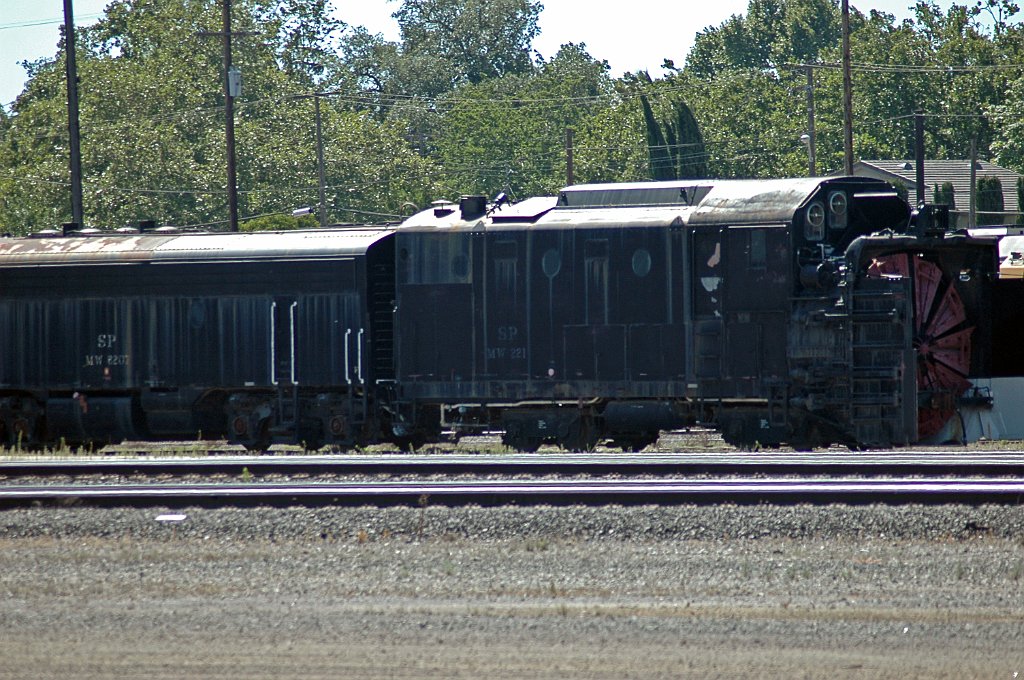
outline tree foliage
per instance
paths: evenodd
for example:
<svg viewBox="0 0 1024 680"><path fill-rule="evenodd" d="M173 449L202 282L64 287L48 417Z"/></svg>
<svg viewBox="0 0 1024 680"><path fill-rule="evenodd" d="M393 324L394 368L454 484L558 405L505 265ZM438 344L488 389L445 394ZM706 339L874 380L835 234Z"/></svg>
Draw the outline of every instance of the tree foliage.
<svg viewBox="0 0 1024 680"><path fill-rule="evenodd" d="M952 208L956 207L954 186L951 182L947 181L940 185L936 184L934 187L933 198L933 203L940 205L946 205Z"/></svg>
<svg viewBox="0 0 1024 680"><path fill-rule="evenodd" d="M1016 186L1016 190L1018 205L1018 213L1015 222L1018 225L1024 225L1024 210L1021 209L1024 207L1024 176L1022 176L1017 178Z"/></svg>
<svg viewBox="0 0 1024 680"><path fill-rule="evenodd" d="M593 117L616 103L617 96L607 73L607 65L593 60L586 52L585 46L568 44L562 47L551 61L540 65L531 75L506 76L460 87L438 101L438 108L443 110L443 126L438 126L432 145L452 194L471 192L490 194L502 191L521 197L554 191L564 184L566 131L570 128L581 132L579 142L586 146L594 130Z"/></svg>
<svg viewBox="0 0 1024 680"><path fill-rule="evenodd" d="M672 99L670 106L670 114L663 120L657 120L646 93L640 95L644 118L649 156L649 169L651 180L667 180L704 177L706 173L705 148L698 123L686 103L680 99Z"/></svg>
<svg viewBox="0 0 1024 680"><path fill-rule="evenodd" d="M976 181L976 208L979 213L978 220L978 225L993 224L1001 224L1003 220L1002 213L1004 209L1004 198L1001 180L995 176L981 176Z"/></svg>
<svg viewBox="0 0 1024 680"><path fill-rule="evenodd" d="M404 53L408 55L433 55L445 66L453 85L465 82L477 84L485 80L506 75L528 73L533 65L531 51L532 41L540 31L537 24L542 4L529 0L404 0L399 10L393 14L400 27Z"/></svg>
<svg viewBox="0 0 1024 680"><path fill-rule="evenodd" d="M226 210L222 48L217 32L221 18L218 3L157 0L114 0L98 23L82 31L77 53L81 98L80 113L85 218L89 224L116 227L150 218L169 224L222 226ZM320 0L235 0L233 29L256 34L235 41L233 62L244 72L244 95L236 101L236 151L242 216L282 211L313 202L317 194L315 122L310 92L318 70L305 59L328 52L327 38L337 26L326 18ZM0 223L4 230L18 233L53 226L71 218L67 186L67 126L62 55L31 65L29 85L13 106L0 147L0 168L17 170L4 178ZM322 109L329 208L333 219L361 221L397 213L403 202L424 202L433 193L429 160L414 152L394 126L328 99Z"/></svg>
<svg viewBox="0 0 1024 680"><path fill-rule="evenodd" d="M681 68L666 60L667 76L653 79L643 72L612 79L607 63L589 53L585 45L568 42L547 62L532 52L542 6L537 0L395 0L401 38L395 42L334 20L329 0L234 0L234 30L254 33L234 40L234 60L244 73L244 94L236 102L236 135L241 215L254 227L286 228L292 208L318 202L314 93L319 92L329 216L338 222L390 220L439 198L504 191L516 197L555 192L567 181L567 132L572 131L575 182L634 181L652 177L775 177L807 173L808 149L799 139L808 131L806 64L813 68L817 165L822 174L842 168L844 154L839 10L837 0L750 0L745 12L701 32ZM78 49L86 222L112 228L151 218L165 224L223 226L227 210L220 5L213 0L112 0L101 21L81 31ZM924 110L926 158L966 158L973 141L981 157L1024 171L1024 37L1013 0L975 0L943 8L931 1L916 2L913 18L900 22L880 11L852 12L855 155L859 158L908 159L914 155L913 111ZM29 82L12 108L0 112L0 230L19 234L70 220L67 123L62 49L53 57L28 64Z"/></svg>

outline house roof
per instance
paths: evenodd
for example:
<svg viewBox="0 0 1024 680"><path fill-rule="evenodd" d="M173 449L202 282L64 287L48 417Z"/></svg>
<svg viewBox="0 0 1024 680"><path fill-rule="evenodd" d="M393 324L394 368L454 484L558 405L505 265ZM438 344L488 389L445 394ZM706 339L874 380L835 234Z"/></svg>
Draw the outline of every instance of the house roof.
<svg viewBox="0 0 1024 680"><path fill-rule="evenodd" d="M954 189L955 209L963 211L968 210L969 202L971 169L969 160L926 160L925 165L925 195L927 202L933 200L935 186L940 186L947 182L951 183ZM916 192L916 165L914 160L862 160L854 164L854 175L875 177L892 181L898 179L908 188L912 203ZM1006 168L979 159L976 163L976 177L994 176L999 178L1003 192L1005 211L1014 212L1020 210L1016 188L1020 174Z"/></svg>

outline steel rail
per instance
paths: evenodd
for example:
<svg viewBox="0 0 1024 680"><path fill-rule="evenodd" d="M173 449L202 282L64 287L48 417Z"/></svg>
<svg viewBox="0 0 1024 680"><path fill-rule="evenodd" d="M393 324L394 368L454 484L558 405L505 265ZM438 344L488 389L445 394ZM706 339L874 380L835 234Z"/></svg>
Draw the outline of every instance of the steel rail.
<svg viewBox="0 0 1024 680"><path fill-rule="evenodd" d="M0 477L105 474L242 474L244 470L253 475L282 474L456 474L697 474L701 473L766 474L858 474L915 473L965 475L971 474L1024 476L1024 452L929 452L843 453L799 453L579 454L531 454L485 455L448 454L416 455L247 456L114 458L110 457L0 460Z"/></svg>
<svg viewBox="0 0 1024 680"><path fill-rule="evenodd" d="M1024 501L1024 480L935 479L887 480L842 479L796 480L731 479L710 481L678 479L658 480L406 482L381 482L346 484L318 483L301 484L285 483L7 486L0 488L0 505L24 505L29 503L73 501L99 505L181 506L186 505L343 505L347 504L408 505L439 504L443 505L520 503L525 504L582 504L707 503L729 501L743 503L771 502L850 503L916 503L981 502L1018 504Z"/></svg>

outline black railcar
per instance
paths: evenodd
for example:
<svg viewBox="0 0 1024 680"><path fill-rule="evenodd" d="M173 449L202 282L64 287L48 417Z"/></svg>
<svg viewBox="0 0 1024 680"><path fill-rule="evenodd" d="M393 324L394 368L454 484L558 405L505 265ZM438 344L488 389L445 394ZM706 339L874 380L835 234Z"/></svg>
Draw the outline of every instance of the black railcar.
<svg viewBox="0 0 1024 680"><path fill-rule="evenodd" d="M9 444L106 442L124 439L224 437L257 449L274 440L304 442L313 448L324 443L348 444L375 436L371 384L391 377L390 336L393 254L387 229L238 234L104 233L0 240L0 436Z"/></svg>
<svg viewBox="0 0 1024 680"><path fill-rule="evenodd" d="M985 311L996 264L994 241L947 235L921 217L908 233L910 209L889 185L863 177L759 181L688 181L567 187L557 197L532 199L513 206L488 205L479 196L437 206L408 220L397 232L396 378L410 423L424 404L439 405L454 427L500 427L509 446L530 451L546 441L585 450L603 437L636 449L655 439L659 430L702 422L719 427L728 441L745 446L790 443L802 448L840 441L856 445L909 443L932 434L950 417L970 375L986 374L991 333Z"/></svg>
<svg viewBox="0 0 1024 680"><path fill-rule="evenodd" d="M249 234L99 233L0 239L0 439L14 445L224 437L255 449L276 441L344 447L382 441L411 445L436 439L445 426L460 431L500 429L509 447L530 451L547 442L584 451L603 439L629 450L647 446L664 429L700 424L720 427L726 440L742 446L899 445L933 437L953 418L973 379L992 375L992 288L998 262L996 240L945 233L940 214L927 210L911 219L909 207L888 184L866 178L814 178L764 181L687 181L567 187L557 195L513 203L470 196L414 215L400 226Z"/></svg>

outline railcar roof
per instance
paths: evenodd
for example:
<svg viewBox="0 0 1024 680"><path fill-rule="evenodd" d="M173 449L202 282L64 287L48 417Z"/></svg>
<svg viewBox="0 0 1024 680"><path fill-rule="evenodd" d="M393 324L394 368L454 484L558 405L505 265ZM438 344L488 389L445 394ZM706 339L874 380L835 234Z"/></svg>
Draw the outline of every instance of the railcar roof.
<svg viewBox="0 0 1024 680"><path fill-rule="evenodd" d="M402 224L402 229L544 228L551 227L652 226L676 223L681 225L785 223L791 221L796 211L802 207L820 187L830 184L841 184L855 188L858 193L892 190L885 182L871 178L849 177L818 177L762 180L723 180L705 179L607 184L589 184L566 187L555 197L534 198L512 206L504 206L472 219L462 219L458 204L452 203L414 215Z"/></svg>
<svg viewBox="0 0 1024 680"><path fill-rule="evenodd" d="M326 257L358 256L366 253L369 247L392 232L390 228L345 228L271 232L156 234L126 234L110 233L46 237L10 238L0 239L0 267L82 264L101 264L185 262L275 259L320 259Z"/></svg>

